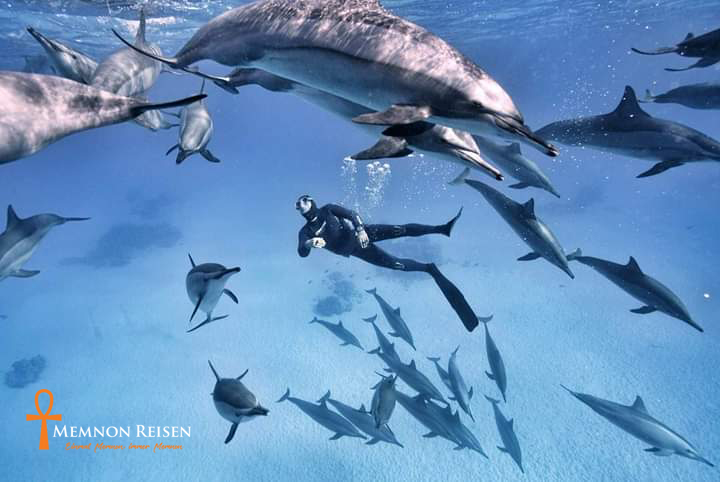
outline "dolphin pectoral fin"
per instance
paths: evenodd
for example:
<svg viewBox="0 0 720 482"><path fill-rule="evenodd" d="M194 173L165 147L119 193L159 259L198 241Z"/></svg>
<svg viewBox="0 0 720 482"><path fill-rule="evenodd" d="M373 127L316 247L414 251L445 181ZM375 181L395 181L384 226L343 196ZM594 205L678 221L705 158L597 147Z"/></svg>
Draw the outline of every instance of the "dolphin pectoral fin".
<svg viewBox="0 0 720 482"><path fill-rule="evenodd" d="M706 67L713 65L718 62L720 62L720 58L714 57L704 57L697 61L696 63L684 68L674 69L676 68L665 68L664 71L674 72L678 72L690 70L695 68L699 68Z"/></svg>
<svg viewBox="0 0 720 482"><path fill-rule="evenodd" d="M385 111L364 114L354 117L352 120L357 123L379 125L411 124L412 123L427 120L432 114L429 106L401 105L395 104Z"/></svg>
<svg viewBox="0 0 720 482"><path fill-rule="evenodd" d="M516 189L521 189L525 188L530 187L530 184L526 182L519 182L508 186L509 188Z"/></svg>
<svg viewBox="0 0 720 482"><path fill-rule="evenodd" d="M631 309L630 311L637 314L648 314L657 311L657 309L653 307L649 306L645 306L635 309Z"/></svg>
<svg viewBox="0 0 720 482"><path fill-rule="evenodd" d="M179 148L179 144L176 144L170 148L166 151L166 156L168 155L175 150Z"/></svg>
<svg viewBox="0 0 720 482"><path fill-rule="evenodd" d="M380 439L377 438L373 438L364 444L369 445L373 445L378 443L379 441L380 443Z"/></svg>
<svg viewBox="0 0 720 482"><path fill-rule="evenodd" d="M497 446L497 449L504 453L509 453L507 449L503 447L499 446Z"/></svg>
<svg viewBox="0 0 720 482"><path fill-rule="evenodd" d="M541 257L541 255L537 253L533 252L532 252L518 258L517 261L529 261L537 259Z"/></svg>
<svg viewBox="0 0 720 482"><path fill-rule="evenodd" d="M469 390L468 395L468 400L471 400L473 396L474 393L473 388L472 386Z"/></svg>
<svg viewBox="0 0 720 482"><path fill-rule="evenodd" d="M194 327L189 330L186 331L186 333L189 333L194 331L203 326L212 322L213 322L227 318L230 315L224 315L220 316L211 318L209 317L201 323Z"/></svg>
<svg viewBox="0 0 720 482"><path fill-rule="evenodd" d="M438 434L434 432L430 432L428 433L423 435L424 438L433 438L438 436Z"/></svg>
<svg viewBox="0 0 720 482"><path fill-rule="evenodd" d="M238 427L238 423L233 423L231 426L230 430L224 442L226 444L230 442L233 438Z"/></svg>
<svg viewBox="0 0 720 482"><path fill-rule="evenodd" d="M669 169L681 166L685 163L678 161L663 161L656 164L650 169L639 174L636 178L643 178L653 176L664 172Z"/></svg>
<svg viewBox="0 0 720 482"><path fill-rule="evenodd" d="M339 345L341 346L345 346L350 345L350 342L344 342Z"/></svg>
<svg viewBox="0 0 720 482"><path fill-rule="evenodd" d="M407 148L408 144L405 138L382 136L373 146L360 152L351 156L351 159L358 160L370 160L388 158L396 158L405 157L411 154L414 150Z"/></svg>
<svg viewBox="0 0 720 482"><path fill-rule="evenodd" d="M212 154L209 149L203 149L200 153L204 158L210 162L215 163L220 163L221 161Z"/></svg>
<svg viewBox="0 0 720 482"><path fill-rule="evenodd" d="M192 322L192 321L200 306L202 302L203 298L203 296L200 296L196 304L192 313L189 321Z"/></svg>
<svg viewBox="0 0 720 482"><path fill-rule="evenodd" d="M457 401L456 397L451 396L447 398L449 398L449 400L453 401Z"/></svg>
<svg viewBox="0 0 720 482"><path fill-rule="evenodd" d="M399 337L402 336L394 332L389 332L388 335L394 337Z"/></svg>
<svg viewBox="0 0 720 482"><path fill-rule="evenodd" d="M489 379L494 380L495 380L495 377L491 373L486 371L485 373Z"/></svg>
<svg viewBox="0 0 720 482"><path fill-rule="evenodd" d="M229 297L234 303L238 304L239 302L237 297L233 292L228 289L223 289L223 293Z"/></svg>
<svg viewBox="0 0 720 482"><path fill-rule="evenodd" d="M336 440L340 439L343 435L344 434L337 433L331 437L330 438L329 440Z"/></svg>
<svg viewBox="0 0 720 482"><path fill-rule="evenodd" d="M462 445L457 445L457 446L453 448L453 450L458 451L462 450L466 447Z"/></svg>
<svg viewBox="0 0 720 482"><path fill-rule="evenodd" d="M651 453L656 456L669 456L675 453L671 450L658 448L659 447L652 447L650 448L644 449L644 451Z"/></svg>
<svg viewBox="0 0 720 482"><path fill-rule="evenodd" d="M242 374L237 377L236 376L236 380L241 380L246 376L249 371L249 369L246 369Z"/></svg>
<svg viewBox="0 0 720 482"><path fill-rule="evenodd" d="M40 273L40 271L38 270L30 270L18 269L10 274L10 276L14 277L23 278L27 278L32 277Z"/></svg>

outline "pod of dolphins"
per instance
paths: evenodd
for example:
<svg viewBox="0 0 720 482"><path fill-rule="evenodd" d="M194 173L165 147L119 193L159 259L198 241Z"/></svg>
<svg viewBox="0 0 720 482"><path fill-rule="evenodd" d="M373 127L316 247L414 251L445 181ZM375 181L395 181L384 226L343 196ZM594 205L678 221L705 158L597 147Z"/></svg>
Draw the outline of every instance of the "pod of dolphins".
<svg viewBox="0 0 720 482"><path fill-rule="evenodd" d="M643 304L631 312L644 315L658 311L703 331L676 294L659 281L644 273L633 256L626 265L583 255L580 248L568 255L548 225L537 216L533 197L521 204L485 183L468 178L475 170L500 182L506 174L516 180L511 189L534 187L560 198L560 194L537 164L522 154L520 143L553 157L560 153L550 141L649 160L656 164L637 177L649 177L688 163L720 161L720 142L686 125L653 117L642 109L639 103L674 103L695 109L720 109L720 83L690 84L639 100L628 85L617 108L608 114L557 121L533 132L507 92L486 72L437 35L384 9L376 0L261 0L226 11L200 28L174 55L168 56L146 38L145 10L141 10L138 30L132 43L113 30L124 46L100 62L28 26L28 32L42 46L57 76L0 70L0 165L27 157L74 133L132 120L153 131L179 127L178 140L166 153L177 151L176 164L197 153L212 163L220 162L208 148L214 125L205 100L205 79L233 94L246 84L298 96L371 133L378 141L350 156L358 160L404 157L416 151L435 159L454 163L464 169L450 184L467 185L479 193L531 250L518 261L544 259L574 279L571 262L587 265ZM397 403L428 430L426 438L440 437L487 457L475 436L460 418L460 410L475 423L472 407L473 391L460 371L456 347L444 368L439 357L428 357L450 395L447 399L413 360L405 364L395 346L378 326L377 315L363 320L371 324L379 347L367 353L375 354L385 366L367 409L364 402L357 408L332 398L330 390L315 403L290 396L290 388L277 402L288 401L332 433L331 441L344 437L364 439L369 446L381 442L403 447L389 425ZM639 395L630 407L569 390L571 395L629 434L649 444L646 451L658 456L677 455L710 464L687 440L650 415ZM22 219L8 205L6 230L0 235L0 281L8 277L28 278L40 273L23 267L52 227L86 218L41 214ZM207 316L187 332L228 317L212 315L224 294L237 304L239 298L225 285L241 269L216 263L196 264L190 255L191 268L186 277L186 293L193 306L190 323L199 310ZM212 395L217 412L232 425L224 443L232 441L239 424L270 413L241 381L248 371L236 378L222 378L209 361L216 382ZM676 46L634 51L644 55L676 54L699 59L695 64L672 72L711 66L720 61L720 29L696 37L690 34ZM145 97L165 69L203 77L199 94L156 104ZM485 395L492 407L501 444L497 446L524 472L521 449L512 418L504 416L498 399ZM502 356L487 326L493 316L478 319L484 326L489 377L507 404L507 375ZM377 302L389 328L389 334L416 350L412 332L400 313L373 289L367 291ZM344 325L314 318L310 323L321 325L345 345L365 350L359 339ZM210 75L194 66L205 59L233 68L226 76ZM413 396L397 389L398 380L417 393ZM178 118L178 123L167 121L165 113ZM180 106L180 113L162 111Z"/></svg>

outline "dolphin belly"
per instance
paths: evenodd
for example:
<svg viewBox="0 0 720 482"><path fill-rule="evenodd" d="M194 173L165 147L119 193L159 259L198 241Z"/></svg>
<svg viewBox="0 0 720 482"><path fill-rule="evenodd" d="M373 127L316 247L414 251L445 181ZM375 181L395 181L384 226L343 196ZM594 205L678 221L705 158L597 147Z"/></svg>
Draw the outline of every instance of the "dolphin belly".
<svg viewBox="0 0 720 482"><path fill-rule="evenodd" d="M20 239L9 248L0 258L0 276L6 277L21 268L29 259L35 251L44 235L32 235L32 236Z"/></svg>

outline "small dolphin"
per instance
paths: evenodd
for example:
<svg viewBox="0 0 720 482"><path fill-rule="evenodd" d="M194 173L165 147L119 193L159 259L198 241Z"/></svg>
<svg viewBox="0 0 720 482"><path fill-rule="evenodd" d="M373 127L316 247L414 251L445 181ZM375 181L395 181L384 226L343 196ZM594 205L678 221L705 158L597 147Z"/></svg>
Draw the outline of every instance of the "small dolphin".
<svg viewBox="0 0 720 482"><path fill-rule="evenodd" d="M27 27L27 31L38 41L45 51L60 76L85 84L89 84L94 73L97 68L98 63L88 56L56 40L49 39L32 27Z"/></svg>
<svg viewBox="0 0 720 482"><path fill-rule="evenodd" d="M605 152L609 152L658 162L650 169L638 175L639 178L652 176L689 162L720 161L720 142L715 140L692 128L676 122L652 117L640 108L634 91L630 86L626 86L623 98L615 110L609 114L559 121L550 124L537 131L547 137L567 145L593 148Z"/></svg>
<svg viewBox="0 0 720 482"><path fill-rule="evenodd" d="M196 101L203 97L195 96L172 102L161 104L151 104L141 100L116 95L64 78L53 76L0 71L0 97L3 101L0 107L0 164L11 162L35 153L61 138L77 132L131 120L147 111L182 106Z"/></svg>
<svg viewBox="0 0 720 482"><path fill-rule="evenodd" d="M679 320L683 321L703 333L703 328L692 319L684 303L667 287L642 271L634 257L630 257L628 263L624 265L594 257L583 256L579 249L572 259L592 268L633 297L645 304L639 308L630 310L631 312L639 314L646 314L659 311Z"/></svg>
<svg viewBox="0 0 720 482"><path fill-rule="evenodd" d="M451 386L451 390L454 396L450 399L456 401L460 407L474 422L475 420L470 407L470 401L473 395L473 388L468 389L465 381L461 373L457 364L457 353L459 349L459 345L451 354L448 365L448 374Z"/></svg>
<svg viewBox="0 0 720 482"><path fill-rule="evenodd" d="M466 448L477 452L486 458L488 457L477 439L467 426L463 424L460 418L458 409L453 413L449 406L443 409L443 419L447 426L450 432L454 434L457 439L461 443L454 450L460 450Z"/></svg>
<svg viewBox="0 0 720 482"><path fill-rule="evenodd" d="M692 33L688 33L684 40L673 47L665 47L657 49L653 51L644 51L634 48L630 48L634 52L645 55L659 55L671 53L676 53L684 57L695 58L701 58L696 63L682 69L668 68L664 70L674 72L684 71L695 68L709 67L720 61L720 28L712 31L696 37Z"/></svg>
<svg viewBox="0 0 720 482"><path fill-rule="evenodd" d="M168 121L161 111L157 110L153 110L144 113L144 114L134 119L136 123L154 132L161 130L167 130L175 127L179 127L180 124L171 122Z"/></svg>
<svg viewBox="0 0 720 482"><path fill-rule="evenodd" d="M371 323L374 329L379 345L377 349L369 352L369 353L373 354L379 351L381 351L391 358L394 359L399 360L399 356L395 350L394 346L380 330L375 322L377 317L377 314L369 318L364 318L363 321Z"/></svg>
<svg viewBox="0 0 720 482"><path fill-rule="evenodd" d="M324 396L319 400L317 405L307 401L290 396L290 389L288 388L285 393L276 403L279 403L288 400L316 422L335 434L329 440L336 440L344 436L364 439L368 438L357 430L353 424L343 417L334 412L327 407L327 402L329 398L329 393Z"/></svg>
<svg viewBox="0 0 720 482"><path fill-rule="evenodd" d="M212 137L214 128L212 119L207 109L203 100L188 105L181 110L180 119L179 142L170 148L166 153L166 156L178 148L178 153L176 159L176 164L180 164L188 157L199 152L207 161L219 164L220 160L211 153L207 146ZM199 93L204 93L204 79Z"/></svg>
<svg viewBox="0 0 720 482"><path fill-rule="evenodd" d="M352 345L364 350L363 346L360 343L356 336L344 327L342 321L339 321L337 325L327 321L321 320L315 317L309 322L310 324L319 323L338 338L343 341L342 346Z"/></svg>
<svg viewBox="0 0 720 482"><path fill-rule="evenodd" d="M533 251L517 259L521 261L527 261L537 259L541 257L562 270L569 276L574 279L574 275L568 265L568 259L561 245L556 237L545 223L536 216L533 198L523 204L518 203L482 182L468 179L464 182L481 193L488 202L510 226L513 230Z"/></svg>
<svg viewBox="0 0 720 482"><path fill-rule="evenodd" d="M522 464L522 455L518 440L514 430L514 420L505 418L498 405L500 401L486 396L484 397L492 404L496 423L503 445L497 447L500 451L509 454L524 474L524 470Z"/></svg>
<svg viewBox="0 0 720 482"><path fill-rule="evenodd" d="M507 378L504 363L501 355L495 343L488 330L487 324L492 320L493 316L490 316L486 318L478 318L484 324L485 330L486 352L490 368L490 372L486 371L487 377L495 382L502 395L504 402L507 402L506 398Z"/></svg>
<svg viewBox="0 0 720 482"><path fill-rule="evenodd" d="M423 435L424 438L431 438L439 436L459 446L463 445L454 432L450 430L446 420L442 414L444 409L422 395L412 397L399 391L397 393L397 400L403 408L419 422L431 431Z"/></svg>
<svg viewBox="0 0 720 482"><path fill-rule="evenodd" d="M382 378L373 388L374 392L371 404L371 408L370 412L375 423L376 428L387 425L391 417L395 407L397 398L395 386L397 378L396 376L386 376L379 374Z"/></svg>
<svg viewBox="0 0 720 482"><path fill-rule="evenodd" d="M407 365L398 359L392 359L382 352L378 352L378 356L387 364L387 371L394 373L404 382L410 387L427 398L436 400L445 404L448 404L441 393L425 375L417 369L414 359Z"/></svg>
<svg viewBox="0 0 720 482"><path fill-rule="evenodd" d="M7 216L6 229L0 236L0 281L8 277L28 278L37 275L39 271L22 269L22 267L33 254L42 240L52 228L67 222L87 220L91 218L63 217L53 214L39 214L23 219L19 218L10 204L7 209Z"/></svg>
<svg viewBox="0 0 720 482"><path fill-rule="evenodd" d="M575 392L561 385L566 390L575 397L611 423L637 438L651 445L645 451L657 456L677 455L701 462L713 467L715 466L706 459L700 456L697 451L690 443L677 433L650 415L641 397L637 396L633 404L628 406L586 394Z"/></svg>
<svg viewBox="0 0 720 482"><path fill-rule="evenodd" d="M427 357L428 360L434 363L437 372L439 377L445 386L452 392L453 389L449 374L446 369L444 369L440 363L441 357Z"/></svg>
<svg viewBox="0 0 720 482"><path fill-rule="evenodd" d="M233 292L224 287L231 276L241 271L240 267L228 268L218 263L207 263L196 265L192 257L188 254L192 267L186 277L186 288L188 296L195 306L190 319L190 323L199 309L206 313L207 317L204 321L187 331L189 333L196 330L206 324L226 318L228 315L212 317L212 313L216 306L222 294L226 294L233 302L238 303L238 298Z"/></svg>
<svg viewBox="0 0 720 482"><path fill-rule="evenodd" d="M650 91L646 89L646 96L644 100L640 100L640 102L653 103L673 103L696 109L720 109L720 82L715 82L711 83L700 83L687 85L678 87L661 94L656 95L652 95Z"/></svg>
<svg viewBox="0 0 720 482"><path fill-rule="evenodd" d="M401 315L399 307L394 309L379 295L377 293L377 289L366 290L366 292L374 296L382 311L388 323L393 331L388 334L391 336L400 338L405 341L415 350L416 350L411 332Z"/></svg>
<svg viewBox="0 0 720 482"><path fill-rule="evenodd" d="M247 370L237 378L220 378L220 377L210 361L208 361L211 369L216 378L216 383L212 395L215 406L219 414L224 418L232 423L230 430L225 440L225 445L233 439L239 423L247 422L259 416L266 416L269 412L269 410L261 406L258 402L255 395L247 389L241 380L248 372Z"/></svg>
<svg viewBox="0 0 720 482"><path fill-rule="evenodd" d="M399 442L390 428L385 424L380 426L376 426L373 416L367 411L364 405L361 405L359 409L355 409L339 401L330 398L330 390L325 395L327 402L335 408L339 413L353 424L359 429L371 438L366 444L373 445L379 442L384 442L396 445L403 448L403 445Z"/></svg>

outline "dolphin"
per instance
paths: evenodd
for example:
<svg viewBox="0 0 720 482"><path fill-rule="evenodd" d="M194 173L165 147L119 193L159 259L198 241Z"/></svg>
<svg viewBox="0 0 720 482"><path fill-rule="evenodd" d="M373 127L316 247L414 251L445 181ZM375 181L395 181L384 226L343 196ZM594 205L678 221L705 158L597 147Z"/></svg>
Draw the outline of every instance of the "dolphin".
<svg viewBox="0 0 720 482"><path fill-rule="evenodd" d="M364 351L364 349L355 335L343 326L342 320L337 325L327 321L321 320L315 317L309 322L310 324L319 323L338 338L344 342L340 346L354 345Z"/></svg>
<svg viewBox="0 0 720 482"><path fill-rule="evenodd" d="M354 160L371 160L385 158L406 157L415 151L431 157L479 170L498 180L503 180L502 172L482 157L471 135L465 132L428 122L421 121L405 126L397 126L387 129L369 124L355 124L366 129L370 135L379 136L379 140L371 147L351 156ZM237 68L230 74L228 83L215 81L220 86L233 93L239 93L237 87L247 85L258 85L271 92L291 93L347 121L361 115L371 113L372 110L343 98L258 69L250 68Z"/></svg>
<svg viewBox="0 0 720 482"><path fill-rule="evenodd" d="M494 317L490 316L486 318L479 318L479 320L483 322L485 329L486 352L490 369L490 372L486 371L487 377L495 382L502 395L504 402L507 402L506 398L507 378L504 363L501 355L494 341L489 332L487 325L492 319Z"/></svg>
<svg viewBox="0 0 720 482"><path fill-rule="evenodd" d="M522 455L518 440L514 430L514 420L505 418L498 405L500 401L486 396L484 397L492 404L496 423L503 445L497 447L500 451L509 454L524 474L524 470L522 464Z"/></svg>
<svg viewBox="0 0 720 482"><path fill-rule="evenodd" d="M14 161L32 154L68 135L85 130L123 122L130 120L148 111L181 106L195 101L205 96L194 96L169 103L153 104L142 100L115 95L89 86L56 76L0 71L0 97L3 101L0 107L0 164Z"/></svg>
<svg viewBox="0 0 720 482"><path fill-rule="evenodd" d="M203 100L202 99L197 102L187 105L181 110L180 119L179 142L170 148L166 153L166 156L178 148L178 153L176 159L176 164L179 164L192 154L199 153L210 162L217 163L221 162L210 151L207 146L212 137L214 128L212 119ZM204 94L204 81L199 94Z"/></svg>
<svg viewBox="0 0 720 482"><path fill-rule="evenodd" d="M460 444L454 449L459 450L466 448L477 452L486 458L488 457L477 439L467 426L463 424L460 418L458 409L453 413L449 406L442 409L442 417L450 432L454 434Z"/></svg>
<svg viewBox="0 0 720 482"><path fill-rule="evenodd" d="M32 27L27 27L27 31L34 37L43 48L60 76L85 84L89 84L93 74L97 68L98 63L87 55L64 44L56 40L50 39L45 36Z"/></svg>
<svg viewBox="0 0 720 482"><path fill-rule="evenodd" d="M568 265L567 256L557 238L543 221L536 216L534 206L534 199L532 198L523 204L518 203L482 182L468 179L464 182L481 193L488 202L501 216L518 236L533 250L529 253L519 258L518 261L526 261L543 258L566 273L570 278L574 279L574 275Z"/></svg>
<svg viewBox="0 0 720 482"><path fill-rule="evenodd" d="M320 399L317 405L307 401L290 396L290 389L288 388L285 393L276 403L279 403L288 400L316 422L335 434L329 440L336 440L344 436L351 437L355 437L363 439L367 439L353 424L327 407L327 402L329 398L329 394L327 394Z"/></svg>
<svg viewBox="0 0 720 482"><path fill-rule="evenodd" d="M695 58L700 58L697 62L685 68L665 68L666 71L676 72L689 70L695 68L709 67L720 61L720 28L696 37L693 33L688 33L684 40L672 47L665 47L657 49L653 51L644 51L634 48L630 48L634 52L645 55L659 55L671 53L676 53L684 57Z"/></svg>
<svg viewBox="0 0 720 482"><path fill-rule="evenodd" d="M81 217L63 217L53 214L40 214L22 219L15 212L12 205L8 205L7 214L6 229L0 236L0 281L8 277L28 278L37 275L40 271L34 270L26 270L22 268L35 251L42 240L53 227L72 221L83 221L91 218Z"/></svg>
<svg viewBox="0 0 720 482"><path fill-rule="evenodd" d="M448 404L441 393L425 375L417 369L414 359L407 365L398 359L392 359L382 352L376 354L387 364L387 371L394 373L410 387L427 398L436 400L445 404Z"/></svg>
<svg viewBox="0 0 720 482"><path fill-rule="evenodd" d="M720 82L711 82L686 85L678 87L661 94L656 95L652 95L650 91L646 89L646 96L644 100L640 100L640 102L653 103L671 103L680 104L690 108L699 109L720 109Z"/></svg>
<svg viewBox="0 0 720 482"><path fill-rule="evenodd" d="M583 146L599 150L658 162L650 169L638 175L639 178L657 175L667 170L690 162L711 161L720 161L720 142L713 139L694 129L679 123L652 117L640 108L634 91L630 86L626 86L623 98L615 110L609 114L559 121L550 124L537 131L543 135L566 145Z"/></svg>
<svg viewBox="0 0 720 482"><path fill-rule="evenodd" d="M131 44L113 31L125 44L173 67L223 82L229 79L200 74L192 65L207 58L232 67L254 67L349 100L377 112L355 117L356 122L380 125L408 124L424 120L481 135L487 133L525 142L551 156L557 155L557 150L530 130L507 92L483 70L443 40L424 29L385 10L377 0L337 0L297 2L292 0L268 0L243 5L225 12L202 26L174 57L163 57Z"/></svg>
<svg viewBox="0 0 720 482"><path fill-rule="evenodd" d="M397 391L397 402L412 416L423 425L431 431L422 436L426 438L432 438L438 436L446 439L460 447L463 445L454 432L450 430L447 423L442 414L444 409L422 395L412 397L399 391Z"/></svg>
<svg viewBox="0 0 720 482"><path fill-rule="evenodd" d="M440 363L441 357L427 357L428 360L434 363L437 372L439 377L445 386L452 392L453 389L449 374L446 369L444 369Z"/></svg>
<svg viewBox="0 0 720 482"><path fill-rule="evenodd" d="M448 365L448 372L451 389L453 396L451 399L457 402L460 407L474 422L475 420L470 407L470 401L473 395L473 388L468 389L465 381L461 373L457 364L457 352L459 349L459 345L451 354Z"/></svg>
<svg viewBox="0 0 720 482"><path fill-rule="evenodd" d="M161 130L167 130L175 127L179 127L180 124L168 121L161 111L157 110L151 110L153 111L148 111L134 119L136 123L154 132Z"/></svg>
<svg viewBox="0 0 720 482"><path fill-rule="evenodd" d="M369 352L373 354L381 350L385 354L392 359L399 360L399 356L395 350L394 346L380 330L375 322L377 318L377 314L369 318L364 318L363 321L371 323L374 329L379 345L377 349Z"/></svg>
<svg viewBox="0 0 720 482"><path fill-rule="evenodd" d="M366 409L363 403L358 410L338 401L330 398L330 390L325 395L327 402L331 405L344 417L348 420L360 430L369 436L370 440L365 443L368 445L373 445L381 441L395 445L403 448L403 446L397 439L395 435L389 427L385 424L377 427L373 417Z"/></svg>
<svg viewBox="0 0 720 482"><path fill-rule="evenodd" d="M189 333L196 330L206 324L226 318L228 315L212 317L212 313L216 306L222 294L226 294L233 302L238 303L238 298L233 292L224 287L231 276L241 271L240 267L228 268L218 263L207 263L196 265L191 255L188 254L192 267L186 277L186 288L188 296L195 307L190 318L191 323L199 308L208 315L204 321L187 331Z"/></svg>
<svg viewBox="0 0 720 482"><path fill-rule="evenodd" d="M388 424L395 407L397 398L396 394L395 385L397 380L396 376L386 376L379 374L383 379L373 387L374 391L373 397L371 403L371 408L370 412L375 423L375 427L379 429L381 427Z"/></svg>
<svg viewBox="0 0 720 482"><path fill-rule="evenodd" d="M391 336L400 338L405 341L415 350L416 350L411 332L400 313L400 308L392 308L381 296L377 294L377 288L365 291L375 297L388 323L393 331L388 334Z"/></svg>
<svg viewBox="0 0 720 482"><path fill-rule="evenodd" d="M561 385L568 392L614 425L644 442L650 445L645 451L657 456L669 456L674 454L704 463L714 468L712 463L699 455L696 449L680 435L650 415L641 397L638 395L632 405L624 405L587 394L575 392Z"/></svg>
<svg viewBox="0 0 720 482"><path fill-rule="evenodd" d="M225 440L225 445L233 439L239 423L247 422L259 416L267 416L269 410L261 406L258 402L255 395L247 389L241 380L249 372L247 370L237 378L221 378L209 360L208 362L211 369L216 378L216 383L212 395L215 406L219 414L224 418L232 423L230 430Z"/></svg>
<svg viewBox="0 0 720 482"><path fill-rule="evenodd" d="M624 291L643 303L641 307L629 311L639 314L646 314L658 311L685 322L702 333L704 329L693 320L683 302L666 286L642 271L634 257L631 256L625 265L589 256L582 256L582 252L578 250L577 255L572 257L572 259L592 268L605 277Z"/></svg>

